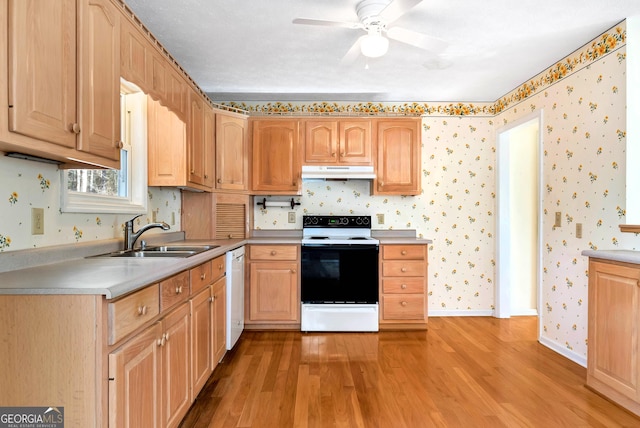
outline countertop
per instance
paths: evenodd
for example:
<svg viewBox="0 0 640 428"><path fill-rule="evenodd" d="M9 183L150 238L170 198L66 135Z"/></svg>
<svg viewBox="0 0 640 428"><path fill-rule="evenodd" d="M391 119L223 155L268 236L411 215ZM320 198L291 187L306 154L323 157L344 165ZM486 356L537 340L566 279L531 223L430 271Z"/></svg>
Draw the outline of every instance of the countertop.
<svg viewBox="0 0 640 428"><path fill-rule="evenodd" d="M176 239L174 234L170 240L168 233L148 240L153 245L170 242L174 243L198 245L218 245L218 247L187 258L133 258L85 257L117 250L121 244L117 239L111 242L88 245L77 245L54 247L44 249L9 252L1 254L0 273L0 295L5 294L41 295L68 294L103 295L108 299L115 299L143 287L205 262L246 244L300 244L301 234L300 230L276 231L254 230L250 238L230 240L192 240ZM416 238L415 231L372 231L372 235L380 240L380 244L412 244L423 245L431 243L431 240ZM13 265L13 269L6 268Z"/></svg>
<svg viewBox="0 0 640 428"><path fill-rule="evenodd" d="M626 250L584 250L581 254L588 257L614 261L624 262L636 264L640 264L640 251Z"/></svg>

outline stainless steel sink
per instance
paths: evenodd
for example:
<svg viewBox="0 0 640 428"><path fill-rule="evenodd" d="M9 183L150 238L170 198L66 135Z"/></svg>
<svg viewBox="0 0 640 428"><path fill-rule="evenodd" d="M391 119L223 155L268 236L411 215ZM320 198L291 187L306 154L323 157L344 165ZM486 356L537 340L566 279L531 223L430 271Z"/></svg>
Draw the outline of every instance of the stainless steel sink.
<svg viewBox="0 0 640 428"><path fill-rule="evenodd" d="M219 247L219 245L187 245L183 246L179 245L171 245L167 246L148 247L143 249L120 251L94 256L92 257L114 257L137 258L154 258L163 257L186 258L200 253L205 251Z"/></svg>

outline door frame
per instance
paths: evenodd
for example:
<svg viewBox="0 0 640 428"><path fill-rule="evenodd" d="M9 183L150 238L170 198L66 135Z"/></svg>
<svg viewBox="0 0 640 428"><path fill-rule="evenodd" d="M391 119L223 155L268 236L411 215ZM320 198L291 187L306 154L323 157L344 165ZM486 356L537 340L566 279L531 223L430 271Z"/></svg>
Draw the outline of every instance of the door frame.
<svg viewBox="0 0 640 428"><path fill-rule="evenodd" d="M509 318L511 314L510 262L511 245L509 241L511 224L509 215L510 195L511 191L509 177L510 171L509 160L510 152L509 141L505 138L508 132L515 128L530 122L537 121L538 125L538 176L537 193L538 205L536 270L537 274L536 295L539 329L540 333L541 317L540 309L542 304L542 255L543 237L542 233L543 205L542 201L543 189L543 177L542 173L543 157L543 110L540 109L517 120L501 128L496 131L497 157L497 201L496 232L497 238L496 259L497 263L494 318Z"/></svg>

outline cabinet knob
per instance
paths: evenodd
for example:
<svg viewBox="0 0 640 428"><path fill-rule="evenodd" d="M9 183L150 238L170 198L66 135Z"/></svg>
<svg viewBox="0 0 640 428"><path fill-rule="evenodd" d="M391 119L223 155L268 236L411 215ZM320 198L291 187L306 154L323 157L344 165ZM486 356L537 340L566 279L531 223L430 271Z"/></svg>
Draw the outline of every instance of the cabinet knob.
<svg viewBox="0 0 640 428"><path fill-rule="evenodd" d="M159 339L157 339L157 346L163 346L164 344L164 339L163 337Z"/></svg>
<svg viewBox="0 0 640 428"><path fill-rule="evenodd" d="M401 306L405 307L407 306L407 302L406 301L402 301L401 304Z"/></svg>
<svg viewBox="0 0 640 428"><path fill-rule="evenodd" d="M195 170L193 169L191 169L190 172L191 174L195 174Z"/></svg>
<svg viewBox="0 0 640 428"><path fill-rule="evenodd" d="M331 154L332 157L336 157L336 153L334 152L332 153Z"/></svg>
<svg viewBox="0 0 640 428"><path fill-rule="evenodd" d="M117 146L120 150L121 149L125 146L124 145L123 141L118 141Z"/></svg>
<svg viewBox="0 0 640 428"><path fill-rule="evenodd" d="M229 239L232 239L233 237L232 233L231 235L230 233L228 236Z"/></svg>
<svg viewBox="0 0 640 428"><path fill-rule="evenodd" d="M406 250L402 250L401 253L401 255L406 255L407 253L407 251Z"/></svg>
<svg viewBox="0 0 640 428"><path fill-rule="evenodd" d="M168 342L169 340L169 333L167 332L164 334L165 342Z"/></svg>
<svg viewBox="0 0 640 428"><path fill-rule="evenodd" d="M79 124L77 123L73 123L71 126L71 131L76 134L79 134L81 130Z"/></svg>
<svg viewBox="0 0 640 428"><path fill-rule="evenodd" d="M222 183L222 179L220 178L218 178L217 181L217 183Z"/></svg>
<svg viewBox="0 0 640 428"><path fill-rule="evenodd" d="M290 271L293 275L294 273L295 275L296 271L295 269L291 269Z"/></svg>
<svg viewBox="0 0 640 428"><path fill-rule="evenodd" d="M406 267L402 267L401 270L402 273L407 272L407 268Z"/></svg>
<svg viewBox="0 0 640 428"><path fill-rule="evenodd" d="M341 152L340 155L341 157L345 157L345 153L343 152Z"/></svg>
<svg viewBox="0 0 640 428"><path fill-rule="evenodd" d="M210 296L212 297L209 297L208 301L211 302L215 301L214 300L214 296Z"/></svg>
<svg viewBox="0 0 640 428"><path fill-rule="evenodd" d="M143 316L147 314L148 308L146 305L142 305L138 307L138 314L139 316Z"/></svg>
<svg viewBox="0 0 640 428"><path fill-rule="evenodd" d="M222 270L223 269L223 265L221 264L219 264L218 267L219 270Z"/></svg>
<svg viewBox="0 0 640 428"><path fill-rule="evenodd" d="M175 290L175 294L177 294L177 295L182 293L183 287L181 286L177 286Z"/></svg>
<svg viewBox="0 0 640 428"><path fill-rule="evenodd" d="M205 280L206 276L206 274L202 273L204 274L201 274L200 278L201 280Z"/></svg>
<svg viewBox="0 0 640 428"><path fill-rule="evenodd" d="M407 285L406 284L402 284L401 287L401 289L406 289L407 287Z"/></svg>
<svg viewBox="0 0 640 428"><path fill-rule="evenodd" d="M208 174L205 174L204 177L206 179L208 179Z"/></svg>
<svg viewBox="0 0 640 428"><path fill-rule="evenodd" d="M278 253L274 250L272 250L270 254L273 256L274 256Z"/></svg>

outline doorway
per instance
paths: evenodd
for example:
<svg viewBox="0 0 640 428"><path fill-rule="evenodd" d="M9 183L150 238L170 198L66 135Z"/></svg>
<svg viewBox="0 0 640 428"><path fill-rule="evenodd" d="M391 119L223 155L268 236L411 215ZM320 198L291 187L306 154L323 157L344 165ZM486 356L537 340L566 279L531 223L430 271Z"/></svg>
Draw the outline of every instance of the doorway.
<svg viewBox="0 0 640 428"><path fill-rule="evenodd" d="M497 228L498 243L497 248L497 276L495 317L504 318L520 315L537 315L540 307L541 230L540 226L541 212L541 147L542 110L499 130L497 135L498 153L498 166L497 201L498 205Z"/></svg>

